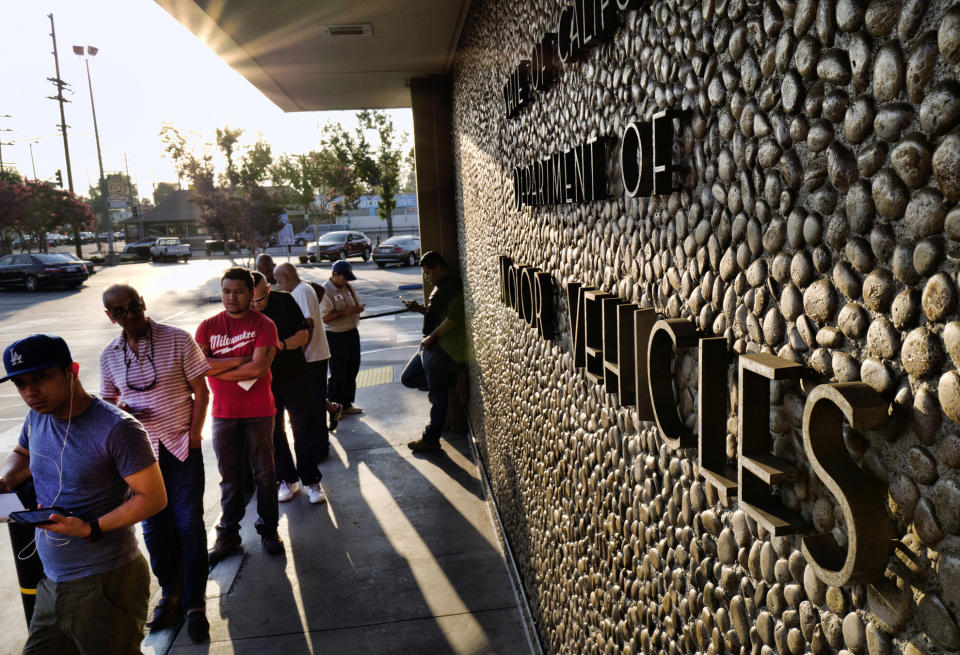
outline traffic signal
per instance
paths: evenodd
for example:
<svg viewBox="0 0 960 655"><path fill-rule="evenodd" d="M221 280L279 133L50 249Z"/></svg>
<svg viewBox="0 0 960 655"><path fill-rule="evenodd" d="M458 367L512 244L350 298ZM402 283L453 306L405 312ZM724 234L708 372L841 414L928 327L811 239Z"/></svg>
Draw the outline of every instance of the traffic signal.
<svg viewBox="0 0 960 655"><path fill-rule="evenodd" d="M55 175L57 182L57 186L61 188L63 187L63 183L61 170L58 169L55 174Z"/></svg>

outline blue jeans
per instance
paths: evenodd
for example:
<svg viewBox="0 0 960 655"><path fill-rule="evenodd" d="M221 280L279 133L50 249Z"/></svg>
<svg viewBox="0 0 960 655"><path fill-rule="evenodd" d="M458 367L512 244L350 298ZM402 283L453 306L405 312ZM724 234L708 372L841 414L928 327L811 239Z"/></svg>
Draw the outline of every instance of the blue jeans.
<svg viewBox="0 0 960 655"><path fill-rule="evenodd" d="M167 493L168 503L165 509L142 522L144 540L150 556L151 567L165 597L181 596L184 610L204 608L208 566L205 531L203 517L203 495L205 478L202 454L199 448L189 450L187 459L181 463L161 442L159 449L159 464Z"/></svg>
<svg viewBox="0 0 960 655"><path fill-rule="evenodd" d="M331 401L339 403L345 408L351 407L355 399L356 387L356 378L359 371L361 359L359 331L355 328L344 332L326 332L331 356L329 360L330 370L330 376L327 396Z"/></svg>
<svg viewBox="0 0 960 655"><path fill-rule="evenodd" d="M276 533L279 519L273 440L273 416L252 418L213 418L213 445L217 458L220 475L221 503L222 512L217 528L219 535L237 535L245 512L243 481L244 455L248 456L253 472L256 489L258 518L255 529L262 535L272 535Z"/></svg>
<svg viewBox="0 0 960 655"><path fill-rule="evenodd" d="M304 379L281 379L273 377L272 387L277 413L274 420L273 437L276 471L278 480L294 484L298 479L306 486L320 481L320 475L317 469L316 424L310 384L304 385ZM293 460L284 426L284 411L289 412L291 427L293 433L296 456L296 466Z"/></svg>
<svg viewBox="0 0 960 655"><path fill-rule="evenodd" d="M427 350L421 348L408 362L401 376L401 383L408 388L427 388L430 405L430 420L423 433L422 437L426 442L435 443L439 441L448 408L448 395L453 369L453 361L438 344Z"/></svg>

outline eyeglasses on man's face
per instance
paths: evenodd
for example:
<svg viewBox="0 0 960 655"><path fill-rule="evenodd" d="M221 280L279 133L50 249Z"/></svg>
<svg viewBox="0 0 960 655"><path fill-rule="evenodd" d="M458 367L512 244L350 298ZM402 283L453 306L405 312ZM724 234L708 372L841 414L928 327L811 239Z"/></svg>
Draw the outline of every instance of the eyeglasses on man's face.
<svg viewBox="0 0 960 655"><path fill-rule="evenodd" d="M125 317L129 314L136 314L142 311L142 306L141 301L138 299L125 306L122 305L109 308L108 312L114 319L121 319Z"/></svg>

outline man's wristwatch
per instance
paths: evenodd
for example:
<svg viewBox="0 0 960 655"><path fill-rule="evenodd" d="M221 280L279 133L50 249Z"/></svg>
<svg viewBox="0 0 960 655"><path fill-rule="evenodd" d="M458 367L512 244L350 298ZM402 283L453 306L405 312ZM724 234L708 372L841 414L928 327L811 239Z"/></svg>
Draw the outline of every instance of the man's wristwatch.
<svg viewBox="0 0 960 655"><path fill-rule="evenodd" d="M87 524L90 526L90 533L86 539L87 542L94 542L98 540L102 537L102 531L98 519L94 519Z"/></svg>

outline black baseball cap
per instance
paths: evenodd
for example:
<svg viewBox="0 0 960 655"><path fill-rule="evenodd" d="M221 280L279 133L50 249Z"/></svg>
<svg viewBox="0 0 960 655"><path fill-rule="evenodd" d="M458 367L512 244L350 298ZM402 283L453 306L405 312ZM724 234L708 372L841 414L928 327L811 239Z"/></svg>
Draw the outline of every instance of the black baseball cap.
<svg viewBox="0 0 960 655"><path fill-rule="evenodd" d="M0 381L3 382L15 376L40 370L54 366L71 364L73 360L67 344L61 337L49 334L34 334L14 342L5 349L3 356L3 362L6 374Z"/></svg>

